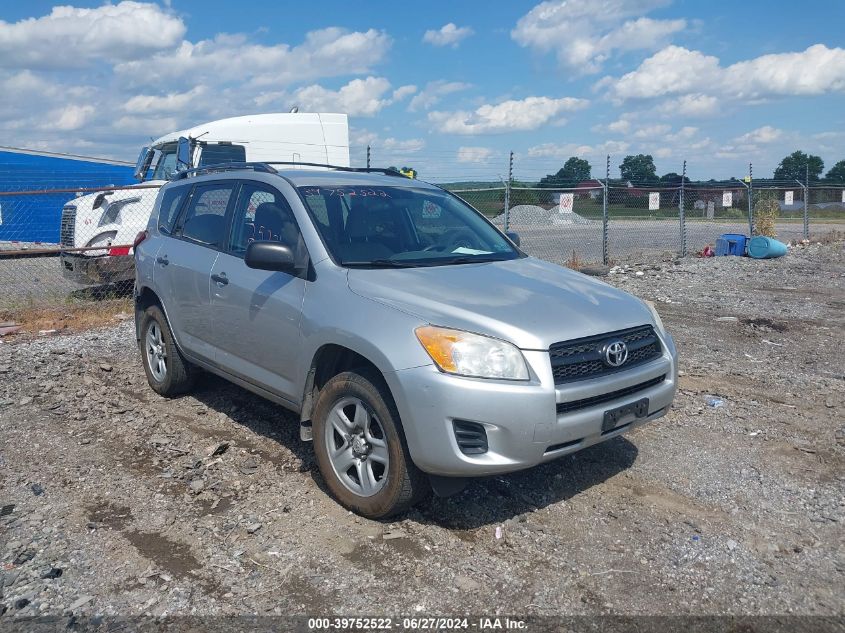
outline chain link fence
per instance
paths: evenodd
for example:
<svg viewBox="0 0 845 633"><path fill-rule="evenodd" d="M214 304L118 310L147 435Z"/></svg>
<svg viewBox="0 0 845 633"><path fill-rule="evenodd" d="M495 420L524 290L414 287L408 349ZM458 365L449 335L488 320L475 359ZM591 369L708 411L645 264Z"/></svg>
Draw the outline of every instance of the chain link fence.
<svg viewBox="0 0 845 633"><path fill-rule="evenodd" d="M134 279L133 242L137 234L146 227L159 187L147 185L124 186L8 190L0 192L0 310L38 305L58 305L78 299L126 294Z"/></svg>
<svg viewBox="0 0 845 633"><path fill-rule="evenodd" d="M738 181L715 183L680 183L671 186L637 185L616 180L586 180L571 187L541 187L515 181L507 174L490 176L491 166L477 168L461 181L450 174L464 173L466 168L437 161L439 170L433 179L421 171L420 178L438 182L486 215L501 230L518 232L523 250L534 256L573 268L588 263L610 264L696 254L724 233L757 233L755 211L773 211L772 229L777 238L787 242L845 231L845 185L788 183L757 184ZM27 181L25 173L0 174L0 321L6 309L34 305L60 305L74 300L125 292L133 277L132 241L145 228L160 186L156 185L107 185L112 174L89 174L48 189L38 180ZM400 155L387 157L398 166L426 164L417 153L406 162Z"/></svg>

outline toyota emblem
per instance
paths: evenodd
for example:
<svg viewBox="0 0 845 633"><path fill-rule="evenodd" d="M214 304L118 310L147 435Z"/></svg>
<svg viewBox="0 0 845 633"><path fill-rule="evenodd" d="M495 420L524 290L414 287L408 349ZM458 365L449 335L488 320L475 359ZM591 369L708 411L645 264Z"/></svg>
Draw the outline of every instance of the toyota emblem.
<svg viewBox="0 0 845 633"><path fill-rule="evenodd" d="M616 340L605 345L603 351L603 359L606 364L611 367L620 367L628 360L628 349L625 343L620 340Z"/></svg>

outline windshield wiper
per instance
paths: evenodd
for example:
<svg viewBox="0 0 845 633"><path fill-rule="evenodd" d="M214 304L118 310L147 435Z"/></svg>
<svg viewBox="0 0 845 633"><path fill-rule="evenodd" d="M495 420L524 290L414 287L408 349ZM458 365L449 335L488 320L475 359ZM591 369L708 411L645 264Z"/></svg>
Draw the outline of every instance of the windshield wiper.
<svg viewBox="0 0 845 633"><path fill-rule="evenodd" d="M376 260L364 261L341 261L341 265L347 267L365 268L370 267L394 267L398 268L415 267L419 265L417 262L406 261L385 259L374 259Z"/></svg>
<svg viewBox="0 0 845 633"><path fill-rule="evenodd" d="M459 257L444 259L433 260L432 265L446 265L461 264L482 263L486 263L498 261L503 261L503 258L499 257L481 256L463 256Z"/></svg>

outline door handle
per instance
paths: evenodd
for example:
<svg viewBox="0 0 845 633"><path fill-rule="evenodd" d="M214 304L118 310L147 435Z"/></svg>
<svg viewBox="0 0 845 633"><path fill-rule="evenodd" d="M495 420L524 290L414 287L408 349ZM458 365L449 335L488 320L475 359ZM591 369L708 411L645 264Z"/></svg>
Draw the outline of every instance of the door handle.
<svg viewBox="0 0 845 633"><path fill-rule="evenodd" d="M157 257L156 260L157 263L163 266L167 266L169 263L169 261L166 255L165 256Z"/></svg>
<svg viewBox="0 0 845 633"><path fill-rule="evenodd" d="M218 274L212 274L211 279L219 285L223 286L229 283L225 272Z"/></svg>

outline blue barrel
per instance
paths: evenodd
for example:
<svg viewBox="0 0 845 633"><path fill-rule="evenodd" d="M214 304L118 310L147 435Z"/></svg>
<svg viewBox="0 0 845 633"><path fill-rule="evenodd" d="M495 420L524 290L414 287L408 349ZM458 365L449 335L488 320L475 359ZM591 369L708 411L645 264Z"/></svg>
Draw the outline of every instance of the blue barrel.
<svg viewBox="0 0 845 633"><path fill-rule="evenodd" d="M748 244L748 255L753 258L759 259L780 257L786 255L787 251L787 245L779 241L769 237L761 236L752 237Z"/></svg>
<svg viewBox="0 0 845 633"><path fill-rule="evenodd" d="M717 240L715 246L715 255L720 256L724 255L743 256L746 254L746 243L747 239L745 235L741 234L731 234L727 233L721 235Z"/></svg>

